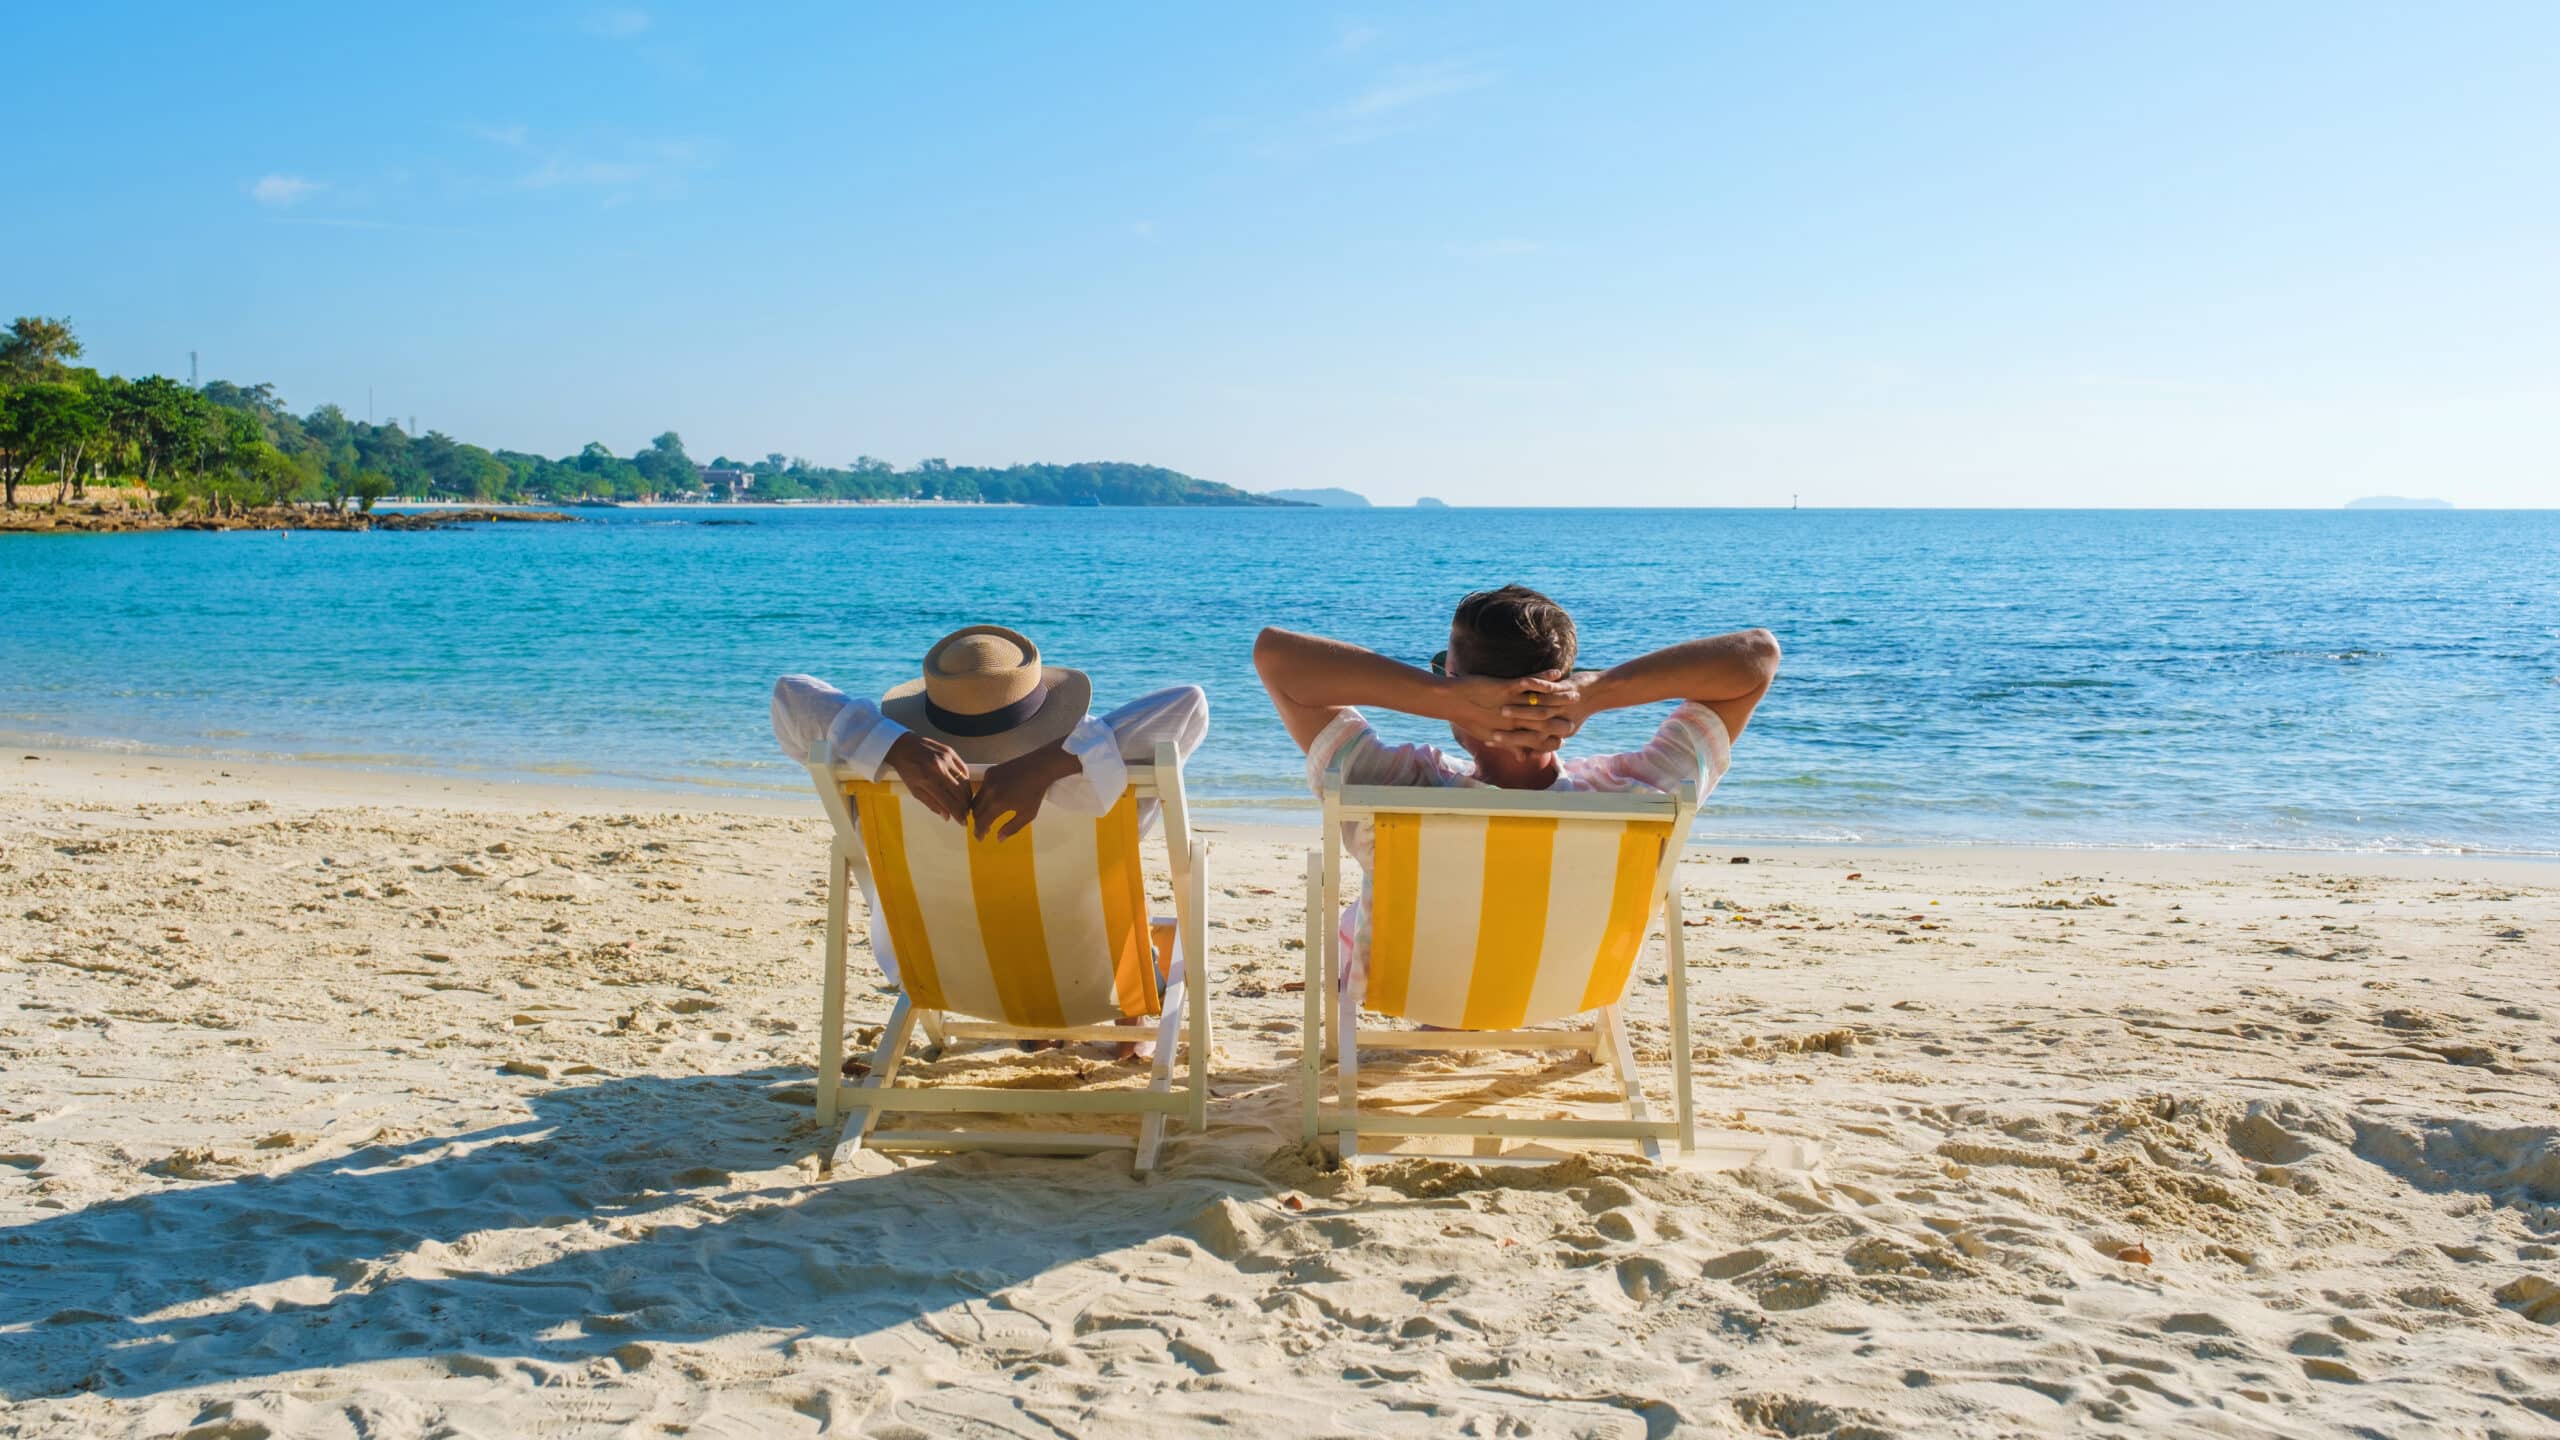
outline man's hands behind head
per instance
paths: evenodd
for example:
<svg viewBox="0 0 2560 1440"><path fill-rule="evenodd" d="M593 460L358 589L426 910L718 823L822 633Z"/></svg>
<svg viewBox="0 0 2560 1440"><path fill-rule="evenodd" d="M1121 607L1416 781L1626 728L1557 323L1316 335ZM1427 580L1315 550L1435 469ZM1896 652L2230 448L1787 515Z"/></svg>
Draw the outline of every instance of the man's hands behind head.
<svg viewBox="0 0 2560 1440"><path fill-rule="evenodd" d="M1577 731L1591 712L1578 677L1557 670L1540 675L1515 678L1480 676L1451 677L1449 683L1457 703L1451 723L1473 740L1538 753L1552 753Z"/></svg>

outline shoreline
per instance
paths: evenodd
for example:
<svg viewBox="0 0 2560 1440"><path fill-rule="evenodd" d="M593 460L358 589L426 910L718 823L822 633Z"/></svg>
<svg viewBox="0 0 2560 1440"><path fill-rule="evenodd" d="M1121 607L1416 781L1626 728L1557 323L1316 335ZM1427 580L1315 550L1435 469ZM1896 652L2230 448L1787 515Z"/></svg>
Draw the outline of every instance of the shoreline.
<svg viewBox="0 0 2560 1440"><path fill-rule="evenodd" d="M470 501L385 498L376 505L379 511L428 511L454 509L536 509L540 508L646 510L671 509L763 510L817 508L1035 509L1068 509L1074 506L1042 506L1013 501L956 501L913 499L744 501L682 500L603 501L590 498L551 501ZM1113 507L1109 508L1236 508L1240 507L1169 506L1165 507Z"/></svg>
<svg viewBox="0 0 2560 1440"><path fill-rule="evenodd" d="M111 750L0 738L0 794L129 805L194 801L261 802L312 811L356 807L592 816L640 813L703 817L817 819L817 806L803 791L767 796L425 771L316 760L226 759L139 747ZM2412 878L2456 874L2540 885L2560 881L2560 855L2484 850L2357 850L2152 844L1769 839L1692 836L1690 853L1777 859L1789 864L1853 864L1862 856L1888 856L1911 863L2042 869L2082 862L2134 868L2163 878L2193 874L2205 866L2320 868L2331 872ZM1319 843L1321 829L1312 811L1302 823L1225 816L1194 798L1194 825L1205 833L1249 844L1302 848Z"/></svg>

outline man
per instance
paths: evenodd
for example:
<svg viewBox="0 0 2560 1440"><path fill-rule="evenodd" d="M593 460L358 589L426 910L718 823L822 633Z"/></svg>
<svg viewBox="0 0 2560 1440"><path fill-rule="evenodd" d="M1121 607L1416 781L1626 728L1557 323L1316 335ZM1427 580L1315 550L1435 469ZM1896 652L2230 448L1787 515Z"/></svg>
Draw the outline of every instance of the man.
<svg viewBox="0 0 2560 1440"><path fill-rule="evenodd" d="M1328 771L1339 765L1346 784L1405 786L1492 786L1520 790L1673 791L1686 781L1708 794L1729 765L1730 750L1777 674L1780 651L1768 630L1752 629L1677 644L1594 673L1574 670L1579 645L1573 620L1556 601L1525 587L1514 585L1467 596L1455 610L1447 648L1425 671L1343 642L1271 628L1263 630L1255 646L1256 668L1292 737L1306 753L1308 782L1321 793ZM1563 758L1558 750L1594 713L1678 701L1647 745L1621 754ZM1465 759L1424 744L1388 746L1375 734L1360 705L1446 721ZM1365 978L1368 919L1366 890L1341 919L1345 991L1356 1002ZM1369 825L1346 825L1348 846L1366 871L1373 856Z"/></svg>
<svg viewBox="0 0 2560 1440"><path fill-rule="evenodd" d="M1031 824L1048 807L1096 817L1108 811L1128 786L1127 760L1151 761L1155 743L1170 739L1185 760L1199 747L1208 727L1208 705L1199 687L1176 687L1142 697L1097 720L1089 717L1090 680L1080 671L1044 664L1038 646L1016 630L979 624L945 636L925 656L922 677L893 688L875 705L807 675L784 675L774 686L771 703L772 730L785 753L803 763L819 739L836 765L875 779L893 771L925 809L982 837L1008 838ZM875 930L875 954L890 980L898 974L883 926ZM1137 810L1142 835L1158 823L1158 803L1143 799ZM878 912L866 878L865 902Z"/></svg>

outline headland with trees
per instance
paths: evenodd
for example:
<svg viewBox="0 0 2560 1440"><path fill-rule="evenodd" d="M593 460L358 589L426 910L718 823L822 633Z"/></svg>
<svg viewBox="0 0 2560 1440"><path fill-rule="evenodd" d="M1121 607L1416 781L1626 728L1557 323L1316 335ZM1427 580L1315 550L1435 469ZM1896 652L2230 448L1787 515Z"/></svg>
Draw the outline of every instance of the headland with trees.
<svg viewBox="0 0 2560 1440"><path fill-rule="evenodd" d="M377 503L402 500L491 504L911 502L1129 506L1263 506L1287 503L1155 466L1114 462L975 467L929 458L906 470L868 455L838 467L773 453L756 460L696 462L672 430L625 457L598 441L562 458L478 446L436 431L411 436L397 424L352 419L333 403L296 415L270 385L215 380L196 386L157 375L128 378L77 366L84 349L68 320L28 315L0 335L0 528L60 528L64 520L85 519L76 529L272 526L367 528Z"/></svg>

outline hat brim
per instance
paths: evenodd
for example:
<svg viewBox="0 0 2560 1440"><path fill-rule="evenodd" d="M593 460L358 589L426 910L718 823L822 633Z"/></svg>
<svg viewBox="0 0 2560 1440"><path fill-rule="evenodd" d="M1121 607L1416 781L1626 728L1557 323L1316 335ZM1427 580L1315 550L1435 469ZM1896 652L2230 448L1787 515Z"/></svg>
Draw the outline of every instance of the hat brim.
<svg viewBox="0 0 2560 1440"><path fill-rule="evenodd" d="M1040 683L1043 698L1037 710L1019 725L993 735L963 736L951 734L934 723L928 713L924 679L918 678L888 690L879 704L882 715L906 729L946 745L973 767L1000 764L1067 737L1088 712L1092 692L1087 675L1070 668L1043 665Z"/></svg>

